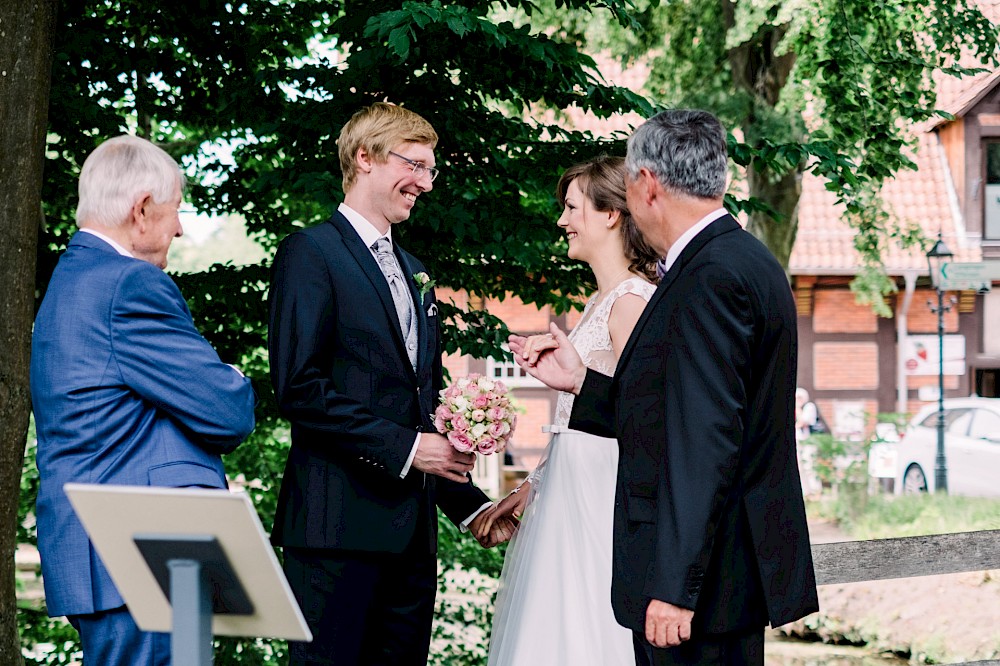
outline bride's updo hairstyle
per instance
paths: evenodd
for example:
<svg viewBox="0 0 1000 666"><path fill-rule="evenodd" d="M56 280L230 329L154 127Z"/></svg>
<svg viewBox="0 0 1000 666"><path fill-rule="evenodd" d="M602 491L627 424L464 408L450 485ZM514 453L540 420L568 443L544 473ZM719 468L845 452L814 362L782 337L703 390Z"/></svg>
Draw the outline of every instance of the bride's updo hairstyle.
<svg viewBox="0 0 1000 666"><path fill-rule="evenodd" d="M630 264L630 271L643 276L652 283L658 282L655 265L660 258L641 235L627 207L625 192L625 178L626 172L624 158L604 155L568 168L561 176L556 188L556 196L560 206L564 206L570 182L579 179L578 186L597 211L604 212L620 212L619 227L623 242L624 253Z"/></svg>

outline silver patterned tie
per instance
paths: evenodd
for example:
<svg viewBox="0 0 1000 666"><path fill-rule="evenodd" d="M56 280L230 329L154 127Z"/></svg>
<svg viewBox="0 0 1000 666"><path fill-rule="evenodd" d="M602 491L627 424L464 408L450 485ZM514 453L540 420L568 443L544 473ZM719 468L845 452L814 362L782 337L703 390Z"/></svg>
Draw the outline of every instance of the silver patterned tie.
<svg viewBox="0 0 1000 666"><path fill-rule="evenodd" d="M405 342L408 356L412 367L416 368L417 354L417 338L411 298L407 291L398 263L391 249L390 241L382 236L371 247L374 252L379 265L389 285Z"/></svg>

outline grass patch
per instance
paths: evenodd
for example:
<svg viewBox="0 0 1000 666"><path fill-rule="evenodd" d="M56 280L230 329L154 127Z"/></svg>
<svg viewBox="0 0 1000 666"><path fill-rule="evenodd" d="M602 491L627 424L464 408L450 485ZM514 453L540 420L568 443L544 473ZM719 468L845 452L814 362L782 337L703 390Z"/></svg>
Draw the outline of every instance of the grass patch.
<svg viewBox="0 0 1000 666"><path fill-rule="evenodd" d="M816 507L817 515L835 515L841 527L852 539L859 540L942 534L1000 529L1000 499L921 494L900 496L876 495L868 497L860 508L854 502L852 507L842 506L847 500L843 498L832 500L832 506Z"/></svg>

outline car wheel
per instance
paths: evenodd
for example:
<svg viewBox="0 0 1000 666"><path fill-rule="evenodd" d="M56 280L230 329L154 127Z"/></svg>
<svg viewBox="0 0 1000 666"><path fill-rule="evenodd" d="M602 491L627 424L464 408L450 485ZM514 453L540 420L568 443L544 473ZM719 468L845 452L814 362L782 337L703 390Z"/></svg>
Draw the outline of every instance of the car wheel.
<svg viewBox="0 0 1000 666"><path fill-rule="evenodd" d="M913 464L906 471L903 480L903 490L904 494L912 494L923 493L928 491L927 481L923 472L919 465Z"/></svg>

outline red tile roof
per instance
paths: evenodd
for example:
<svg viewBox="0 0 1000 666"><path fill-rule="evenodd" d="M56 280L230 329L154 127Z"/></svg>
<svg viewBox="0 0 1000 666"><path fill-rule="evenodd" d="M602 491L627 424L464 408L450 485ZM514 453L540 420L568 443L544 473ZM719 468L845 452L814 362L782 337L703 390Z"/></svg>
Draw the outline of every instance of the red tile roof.
<svg viewBox="0 0 1000 666"><path fill-rule="evenodd" d="M954 261L971 262L980 260L981 254L978 245L970 244L966 239L957 210L957 203L944 168L944 157L937 144L937 136L933 133L922 133L914 159L918 167L917 171L904 171L885 184L882 193L885 204L900 226L918 224L929 238L942 231L944 241L955 255ZM789 267L791 274L830 275L853 274L858 265L858 255L853 246L855 233L844 218L844 207L836 204L836 196L827 190L821 180L811 174L804 174L799 211L799 228ZM882 255L889 275L900 275L905 271L914 270L927 273L927 265L923 250L916 248L905 251L890 241Z"/></svg>

